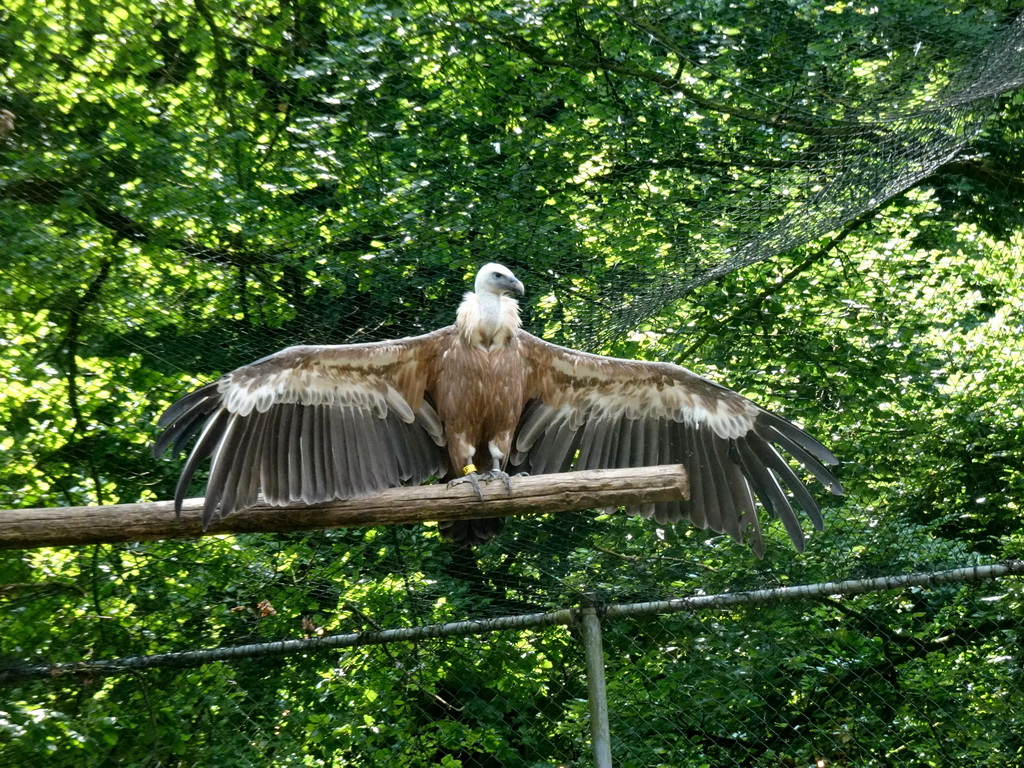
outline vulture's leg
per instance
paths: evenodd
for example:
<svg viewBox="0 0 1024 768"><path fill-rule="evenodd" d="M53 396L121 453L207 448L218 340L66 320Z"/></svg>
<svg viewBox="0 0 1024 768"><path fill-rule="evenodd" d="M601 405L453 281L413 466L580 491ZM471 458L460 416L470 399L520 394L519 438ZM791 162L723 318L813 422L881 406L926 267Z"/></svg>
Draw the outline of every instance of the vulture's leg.
<svg viewBox="0 0 1024 768"><path fill-rule="evenodd" d="M479 519L441 522L439 527L442 537L462 545L473 546L484 543L500 533L504 527L504 518L483 518ZM483 500L481 481L485 482L494 479L501 479L511 493L511 483L508 475L501 470L504 457L492 441L488 446L494 462L492 470L479 474L471 459L463 466L464 476L448 482L448 487L464 483L470 484L481 501Z"/></svg>
<svg viewBox="0 0 1024 768"><path fill-rule="evenodd" d="M488 447L493 463L492 469L482 473L478 473L475 465L470 461L463 468L465 475L449 482L448 487L458 484L469 483L481 501L483 500L481 482L488 482L494 480L500 480L510 495L512 491L511 477L501 468L505 461L507 450L503 450L503 446L509 445L511 441L510 433L504 440L500 441L493 440L488 443Z"/></svg>
<svg viewBox="0 0 1024 768"><path fill-rule="evenodd" d="M465 435L455 433L450 436L449 450L452 463L456 466L462 466L463 476L450 480L447 484L448 488L467 483L471 486L479 500L483 502L483 495L480 483L481 476L474 463L476 448Z"/></svg>

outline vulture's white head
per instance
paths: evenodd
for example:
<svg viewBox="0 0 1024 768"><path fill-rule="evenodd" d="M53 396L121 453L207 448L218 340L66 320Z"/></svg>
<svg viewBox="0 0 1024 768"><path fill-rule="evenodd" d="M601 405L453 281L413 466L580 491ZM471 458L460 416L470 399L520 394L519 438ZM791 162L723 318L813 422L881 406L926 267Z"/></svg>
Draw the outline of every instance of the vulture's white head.
<svg viewBox="0 0 1024 768"><path fill-rule="evenodd" d="M499 295L510 294L522 295L524 291L524 286L507 267L497 263L490 263L483 266L479 271L475 280L475 290L478 295L486 294Z"/></svg>
<svg viewBox="0 0 1024 768"><path fill-rule="evenodd" d="M520 326L518 303L508 294L521 295L525 292L523 285L506 266L490 262L480 269L475 280L475 291L466 294L457 314L456 325L465 339L488 348L494 348L503 345L517 333Z"/></svg>

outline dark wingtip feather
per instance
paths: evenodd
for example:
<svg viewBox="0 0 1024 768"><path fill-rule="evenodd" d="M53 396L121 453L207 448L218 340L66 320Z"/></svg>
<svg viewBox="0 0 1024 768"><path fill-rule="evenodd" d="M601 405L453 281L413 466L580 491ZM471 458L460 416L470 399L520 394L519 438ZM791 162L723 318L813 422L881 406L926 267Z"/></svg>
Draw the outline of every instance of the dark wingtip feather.
<svg viewBox="0 0 1024 768"><path fill-rule="evenodd" d="M165 427L176 421L184 414L190 411L209 397L219 397L215 391L219 385L219 381L213 381L187 394L176 401L162 414L158 421L158 426Z"/></svg>
<svg viewBox="0 0 1024 768"><path fill-rule="evenodd" d="M803 552L805 547L805 537L796 515L788 499L762 457L752 446L759 441L741 438L733 441L733 456L739 463L758 497L771 515L782 520L784 526L794 546L799 552Z"/></svg>
<svg viewBox="0 0 1024 768"><path fill-rule="evenodd" d="M217 390L218 382L212 382L184 396L168 407L158 420L157 425L165 429L154 442L152 449L154 458L159 458L173 442L175 453L200 429L212 413L220 406L221 398Z"/></svg>
<svg viewBox="0 0 1024 768"><path fill-rule="evenodd" d="M221 410L211 420L188 458L179 478L175 491L175 508L176 514L180 520L183 501L199 464L213 453L222 436L230 415L226 410Z"/></svg>
<svg viewBox="0 0 1024 768"><path fill-rule="evenodd" d="M817 440L787 421L767 412L761 412L755 422L755 433L768 443L776 443L788 452L827 489L835 495L844 495L842 486L827 466L837 466L839 462L834 455Z"/></svg>
<svg viewBox="0 0 1024 768"><path fill-rule="evenodd" d="M764 541L762 533L760 520L755 507L744 516L744 520L748 522L747 531L745 539L752 551L759 560L764 560Z"/></svg>
<svg viewBox="0 0 1024 768"><path fill-rule="evenodd" d="M757 440L750 440L751 449L764 465L774 472L776 477L789 489L795 499L811 520L816 529L823 530L824 524L818 505L808 489L785 460L770 443Z"/></svg>
<svg viewBox="0 0 1024 768"><path fill-rule="evenodd" d="M791 422L769 411L761 410L758 414L755 421L755 430L761 432L757 427L768 426L773 428L809 453L826 466L835 466L840 463L837 457L819 441Z"/></svg>

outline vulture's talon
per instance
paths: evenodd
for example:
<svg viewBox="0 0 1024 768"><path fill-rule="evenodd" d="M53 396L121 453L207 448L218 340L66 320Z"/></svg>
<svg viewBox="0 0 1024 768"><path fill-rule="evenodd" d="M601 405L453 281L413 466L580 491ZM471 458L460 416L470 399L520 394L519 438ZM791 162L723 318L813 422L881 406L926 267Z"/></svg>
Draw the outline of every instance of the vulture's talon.
<svg viewBox="0 0 1024 768"><path fill-rule="evenodd" d="M447 487L451 488L455 486L468 483L470 485L480 501L484 501L484 498L480 484L480 480L482 476L475 472L471 472L463 476L452 480L447 483Z"/></svg>
<svg viewBox="0 0 1024 768"><path fill-rule="evenodd" d="M495 480L500 480L510 495L512 491L511 477L503 471L499 470L490 470L482 473L471 472L461 477L449 481L447 485L450 488L456 485L467 483L471 485L479 500L484 501L481 483L485 483Z"/></svg>
<svg viewBox="0 0 1024 768"><path fill-rule="evenodd" d="M511 478L506 472L496 469L481 474L481 479L485 481L485 482L496 479L501 480L510 496L511 495L512 489Z"/></svg>

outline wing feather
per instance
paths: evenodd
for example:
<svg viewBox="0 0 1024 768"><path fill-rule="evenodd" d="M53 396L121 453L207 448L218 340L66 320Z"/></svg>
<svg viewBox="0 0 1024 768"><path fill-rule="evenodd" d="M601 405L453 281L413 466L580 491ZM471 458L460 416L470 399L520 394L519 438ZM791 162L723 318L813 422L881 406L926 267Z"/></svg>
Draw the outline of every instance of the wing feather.
<svg viewBox="0 0 1024 768"><path fill-rule="evenodd" d="M397 462L389 450L389 439L385 433L387 425L385 420L363 412L363 420L366 431L364 438L367 448L367 453L371 458L369 477L373 488L382 488L398 486L399 482L395 468Z"/></svg>
<svg viewBox="0 0 1024 768"><path fill-rule="evenodd" d="M799 442L787 431L782 431L773 422L779 419L773 416L772 423L762 418L769 413L765 412L759 416L755 423L755 432L767 442L780 445L798 461L834 494L842 494L842 488L824 464L838 464L836 458L815 440L805 433L801 433ZM812 453L811 449L816 445L823 449L828 456L823 456L820 452Z"/></svg>
<svg viewBox="0 0 1024 768"><path fill-rule="evenodd" d="M168 408L158 423L165 429L154 443L154 454L180 449L199 432L176 488L175 499L178 512L193 477L203 459L212 458L203 514L204 524L254 504L260 488L269 504L312 503L347 498L443 474L447 466L444 427L424 392L428 392L435 362L456 332L451 327L422 336L374 344L292 347L237 370L182 397Z"/></svg>
<svg viewBox="0 0 1024 768"><path fill-rule="evenodd" d="M757 457L790 491L795 499L811 520L816 530L822 530L825 525L816 501L790 466L774 447L770 443L757 441L751 444L751 450Z"/></svg>
<svg viewBox="0 0 1024 768"><path fill-rule="evenodd" d="M574 468L581 469L590 469L598 463L596 459L591 463L590 456L601 448L596 435L603 435L607 428L607 422L601 418L584 424L582 428L581 447L578 459ZM527 449L533 448L532 444L524 444Z"/></svg>
<svg viewBox="0 0 1024 768"><path fill-rule="evenodd" d="M253 435L258 435L261 427L259 423L266 414L254 413L250 419L240 421L238 428L240 433L236 441L238 454L235 462L239 469L237 473L227 475L224 480L221 504L222 508L233 508L237 502L239 506L250 506L256 502L258 482L254 488L252 484L254 465L257 472L259 459L258 450L260 443L259 439L253 439Z"/></svg>
<svg viewBox="0 0 1024 768"><path fill-rule="evenodd" d="M642 465L642 460L638 461L637 451L643 449L642 429L643 425L637 420L626 417L620 419L620 429L617 441L609 440L610 455L607 465L616 468L625 468Z"/></svg>
<svg viewBox="0 0 1024 768"><path fill-rule="evenodd" d="M299 441L299 463L301 480L301 502L306 503L313 503L318 497L316 489L316 474L317 450L319 446L315 445L315 418L318 405L308 405L301 410Z"/></svg>
<svg viewBox="0 0 1024 768"><path fill-rule="evenodd" d="M599 450L596 454L596 461L591 468L614 467L614 458L616 454L619 440L623 430L623 423L627 421L625 414L617 414L607 420L607 427L604 432Z"/></svg>
<svg viewBox="0 0 1024 768"><path fill-rule="evenodd" d="M402 482L419 484L433 475L439 477L444 476L446 465L439 458L437 448L432 439L419 425L415 424L405 424L400 428L404 430L405 439L401 441L407 453L407 462L403 470Z"/></svg>
<svg viewBox="0 0 1024 768"><path fill-rule="evenodd" d="M697 447L698 437L695 429L682 423L675 424L684 448L681 456L689 478L690 488L691 521L698 527L704 529L708 528L708 513L711 502L705 497L704 486L710 480L704 469L701 459L701 454Z"/></svg>
<svg viewBox="0 0 1024 768"><path fill-rule="evenodd" d="M365 495L373 490L373 480L370 472L376 457L367 456L366 435L366 427L364 423L364 413L356 408L348 407L346 411L348 430L345 438L351 449L346 454L351 481L355 495Z"/></svg>
<svg viewBox="0 0 1024 768"><path fill-rule="evenodd" d="M233 464L239 448L239 434L245 431L247 422L234 416L229 416L226 421L222 436L213 452L202 514L203 526L207 527L215 517L228 480L228 475Z"/></svg>
<svg viewBox="0 0 1024 768"><path fill-rule="evenodd" d="M645 449L643 460L645 466L656 466L661 464L661 460L662 444L660 439L661 427L665 419L649 419L642 422L644 427Z"/></svg>
<svg viewBox="0 0 1024 768"><path fill-rule="evenodd" d="M289 490L288 497L289 502L296 502L302 499L302 492L303 474L301 462L301 450L300 446L301 436L302 409L298 404L288 403L283 406L289 413L288 426L286 436L285 456L281 459L287 466L287 477Z"/></svg>
<svg viewBox="0 0 1024 768"><path fill-rule="evenodd" d="M277 408L267 410L268 420L263 436L264 446L262 457L260 474L263 493L267 502L274 505L283 505L289 502L289 481L287 457L287 448L289 441L289 432L292 407L283 405Z"/></svg>
<svg viewBox="0 0 1024 768"><path fill-rule="evenodd" d="M644 448L641 454L644 466L655 466L660 464L660 445L658 441L659 425L662 420L649 419L638 421L638 425L642 428ZM640 506L640 514L647 519L656 515L656 504L648 502Z"/></svg>
<svg viewBox="0 0 1024 768"><path fill-rule="evenodd" d="M780 518L795 547L802 549L805 541L790 496L819 529L822 523L819 505L778 449L784 450L832 493L842 494L841 486L829 468L838 463L834 455L818 441L787 420L765 411L736 393L676 365L623 360L593 355L550 344L521 331L519 337L526 367L534 373L527 394L532 399L520 421L511 462L530 471L554 471L683 463L689 475L690 499L680 503L635 506L630 511L667 522L687 517L693 524L749 542L759 556L764 551L754 495L771 514Z"/></svg>
<svg viewBox="0 0 1024 768"><path fill-rule="evenodd" d="M410 450L410 465L408 469L408 477L404 478L407 483L419 484L432 475L440 477L445 474L446 464L442 454L437 450L437 446L427 432L414 423L404 427L408 436L407 446Z"/></svg>
<svg viewBox="0 0 1024 768"><path fill-rule="evenodd" d="M659 454L654 464L662 464L661 455L672 456L672 439L670 435L670 420L660 419L657 422L657 434L653 440L659 449ZM683 513L678 502L655 502L654 519L661 524L667 524L681 518Z"/></svg>
<svg viewBox="0 0 1024 768"><path fill-rule="evenodd" d="M528 402L520 416L518 433L514 444L518 452L518 445L533 446L543 434L550 430L552 422L559 423L561 419L554 409L544 405L541 401L535 399ZM518 463L519 454L513 456L513 464Z"/></svg>
<svg viewBox="0 0 1024 768"><path fill-rule="evenodd" d="M156 459L173 443L175 452L179 451L197 431L201 430L208 418L218 407L217 383L215 382L201 387L175 402L159 419L158 426L167 427L154 443L153 454Z"/></svg>
<svg viewBox="0 0 1024 768"><path fill-rule="evenodd" d="M413 460L412 456L413 444L413 434L407 429L408 425L403 420L395 420L393 416L389 414L388 418L389 422L387 429L383 430L383 434L397 461L396 470L396 485L409 481L412 475Z"/></svg>
<svg viewBox="0 0 1024 768"><path fill-rule="evenodd" d="M548 471L558 473L567 471L573 459L581 437L578 429L574 429L568 419L563 419L556 424L554 433L549 441L550 449L549 467Z"/></svg>
<svg viewBox="0 0 1024 768"><path fill-rule="evenodd" d="M694 443L700 468L698 471L702 478L704 510L707 526L713 530L734 536L736 532L729 515L724 513L722 507L723 500L721 493L722 481L718 459L714 452L714 437L708 430L694 429Z"/></svg>
<svg viewBox="0 0 1024 768"><path fill-rule="evenodd" d="M175 514L180 517L184 498L199 463L213 452L223 435L231 415L224 411L218 411L205 425L193 451L186 462L178 481L175 492Z"/></svg>
<svg viewBox="0 0 1024 768"><path fill-rule="evenodd" d="M795 444L799 445L809 452L820 462L824 465L831 466L838 465L839 461L825 446L792 423L770 412L761 410L759 414L758 423L759 429L762 425L772 427L776 432L786 436Z"/></svg>
<svg viewBox="0 0 1024 768"><path fill-rule="evenodd" d="M769 471L760 453L747 441L740 440L735 443L741 458L741 464L746 469L753 481L759 496L772 515L780 518L795 547L802 552L805 545L804 534L794 511L774 474Z"/></svg>
<svg viewBox="0 0 1024 768"><path fill-rule="evenodd" d="M664 420L663 428L668 449L666 457L670 461L679 461L679 457L685 457L686 447L684 430L682 424L673 420ZM668 522L675 523L682 519L695 520L693 496L692 490L685 499L674 503L666 510L670 517L660 522ZM692 486L692 479L689 484Z"/></svg>

